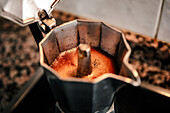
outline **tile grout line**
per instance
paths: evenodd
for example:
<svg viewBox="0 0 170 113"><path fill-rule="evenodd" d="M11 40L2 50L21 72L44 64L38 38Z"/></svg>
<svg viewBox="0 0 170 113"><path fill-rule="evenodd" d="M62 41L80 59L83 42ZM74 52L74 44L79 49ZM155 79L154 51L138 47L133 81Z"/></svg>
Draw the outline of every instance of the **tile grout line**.
<svg viewBox="0 0 170 113"><path fill-rule="evenodd" d="M158 14L156 20L156 22L153 33L153 38L155 39L159 38L156 36L158 36L158 32L160 27L160 24L162 16L163 8L165 0L161 0L159 7Z"/></svg>

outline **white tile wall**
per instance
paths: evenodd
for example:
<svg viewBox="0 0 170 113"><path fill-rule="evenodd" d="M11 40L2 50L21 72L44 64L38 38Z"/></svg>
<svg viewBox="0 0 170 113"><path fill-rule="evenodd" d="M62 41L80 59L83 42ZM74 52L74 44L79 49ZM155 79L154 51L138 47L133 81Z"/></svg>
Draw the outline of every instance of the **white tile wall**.
<svg viewBox="0 0 170 113"><path fill-rule="evenodd" d="M158 39L163 40L169 42L170 42L170 0L165 0L163 10L162 16L160 24L159 32L158 33Z"/></svg>
<svg viewBox="0 0 170 113"><path fill-rule="evenodd" d="M59 4L55 8L61 10L65 11L81 16L92 19L100 20L112 25L118 26L118 27L126 29L152 37L154 36L154 28L156 24L156 19L158 15L159 5L161 1L162 0L61 0Z"/></svg>

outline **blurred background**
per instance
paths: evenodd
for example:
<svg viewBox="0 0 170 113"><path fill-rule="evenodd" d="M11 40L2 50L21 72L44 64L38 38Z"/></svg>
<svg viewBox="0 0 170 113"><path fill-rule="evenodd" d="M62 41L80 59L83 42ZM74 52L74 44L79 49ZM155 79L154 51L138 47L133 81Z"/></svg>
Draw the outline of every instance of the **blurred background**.
<svg viewBox="0 0 170 113"><path fill-rule="evenodd" d="M102 21L113 26L118 28L125 34L126 38L132 49L132 53L130 57L129 61L138 71L142 81L152 85L150 90L157 89L157 85L159 87L157 91L163 91L163 93L158 92L158 97L156 99L163 95L167 98L164 99L170 98L170 0L61 0L56 6L52 14L56 21L57 26L69 21L76 19L90 19ZM0 112L2 112L24 87L32 77L36 76L35 73L40 66L39 61L39 51L33 36L28 26L22 27L15 23L4 18L0 17ZM142 96L140 102L145 101L145 96ZM155 98L151 99L153 100L148 100L148 102L155 102ZM141 97L143 94L143 90L139 89L142 93L141 92ZM145 105L150 107L150 103ZM38 88L35 90L43 90ZM150 99L150 95L149 95L147 99ZM20 2L23 0L17 0ZM148 94L145 91L144 94ZM159 106L160 110L162 108ZM169 104L166 105L170 105L170 100Z"/></svg>
<svg viewBox="0 0 170 113"><path fill-rule="evenodd" d="M170 37L169 39L170 33L170 4L170 0L106 0L108 1L102 0L61 0L56 8L56 9L69 12L83 17L98 20L100 20L112 25L118 26L118 27L126 29L142 34L155 38L156 37L160 40L170 42Z"/></svg>

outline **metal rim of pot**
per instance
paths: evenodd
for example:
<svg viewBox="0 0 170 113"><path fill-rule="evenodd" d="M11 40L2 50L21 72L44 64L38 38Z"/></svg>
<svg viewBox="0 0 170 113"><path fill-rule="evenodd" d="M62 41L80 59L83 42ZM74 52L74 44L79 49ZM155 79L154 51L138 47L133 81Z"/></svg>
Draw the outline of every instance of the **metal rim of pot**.
<svg viewBox="0 0 170 113"><path fill-rule="evenodd" d="M127 77L123 77L123 76L110 73L106 73L100 76L93 80L89 80L78 78L71 77L67 79L64 79L59 76L57 72L48 65L45 63L44 62L44 56L42 44L48 37L53 31L53 29L47 34L39 44L40 58L40 65L45 68L52 72L52 73L57 76L56 77L62 81L77 82L91 83L94 84L108 78L111 78L116 79L122 81L126 83L132 84L134 86L139 86L141 82L140 78L137 71L134 68L131 64L129 64L128 60L130 56L131 52L131 49L128 43L125 38L124 34L120 31L116 29L111 26L100 21L95 21L96 22L101 22L101 23L106 25L118 32L121 33L123 40L128 51L126 53L123 59L123 64L129 68L129 69L132 73L134 78L131 79ZM57 27L63 26L75 21L89 21L87 20L77 19L72 21L71 21L63 24ZM94 22L94 20L89 20L93 22Z"/></svg>

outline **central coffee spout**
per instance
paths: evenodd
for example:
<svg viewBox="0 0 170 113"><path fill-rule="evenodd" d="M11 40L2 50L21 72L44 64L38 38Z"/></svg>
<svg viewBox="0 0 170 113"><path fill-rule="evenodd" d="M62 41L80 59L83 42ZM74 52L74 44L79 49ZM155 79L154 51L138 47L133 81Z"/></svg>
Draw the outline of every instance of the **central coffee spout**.
<svg viewBox="0 0 170 113"><path fill-rule="evenodd" d="M78 63L77 76L80 77L89 75L92 71L91 58L91 47L89 45L85 44L80 44L78 47Z"/></svg>

